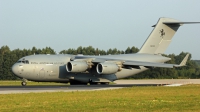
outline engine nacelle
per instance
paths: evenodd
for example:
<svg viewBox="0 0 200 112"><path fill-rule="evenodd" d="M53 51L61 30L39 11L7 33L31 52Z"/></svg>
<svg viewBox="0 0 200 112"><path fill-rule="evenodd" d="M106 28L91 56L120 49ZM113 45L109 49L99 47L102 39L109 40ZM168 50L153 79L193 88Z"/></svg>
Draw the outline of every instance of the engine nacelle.
<svg viewBox="0 0 200 112"><path fill-rule="evenodd" d="M118 65L114 63L99 63L96 67L97 73L100 74L113 74L119 71L120 69Z"/></svg>
<svg viewBox="0 0 200 112"><path fill-rule="evenodd" d="M87 63L83 61L71 61L69 62L68 62L66 66L66 70L69 72L85 72L89 67Z"/></svg>

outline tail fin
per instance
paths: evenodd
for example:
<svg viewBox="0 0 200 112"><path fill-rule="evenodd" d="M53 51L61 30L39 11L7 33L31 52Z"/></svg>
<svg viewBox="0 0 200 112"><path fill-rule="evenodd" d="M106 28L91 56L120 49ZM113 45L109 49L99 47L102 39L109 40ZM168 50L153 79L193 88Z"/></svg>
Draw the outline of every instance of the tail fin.
<svg viewBox="0 0 200 112"><path fill-rule="evenodd" d="M155 27L143 45L138 53L142 53L155 54L163 54L170 43L172 39L172 38L178 29L182 24L198 23L200 22L181 22L177 20L169 18L160 18L157 23L157 24L151 27Z"/></svg>

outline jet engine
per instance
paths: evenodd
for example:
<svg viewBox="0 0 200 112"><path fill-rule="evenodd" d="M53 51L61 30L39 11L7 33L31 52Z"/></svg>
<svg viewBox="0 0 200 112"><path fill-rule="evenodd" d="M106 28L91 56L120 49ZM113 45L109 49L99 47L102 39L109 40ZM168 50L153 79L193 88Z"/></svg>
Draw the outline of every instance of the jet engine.
<svg viewBox="0 0 200 112"><path fill-rule="evenodd" d="M69 62L68 62L66 66L66 70L69 72L84 72L89 68L88 64L84 61L71 61Z"/></svg>
<svg viewBox="0 0 200 112"><path fill-rule="evenodd" d="M117 64L113 63L99 63L96 67L97 73L100 74L113 74L121 70L120 69L120 68Z"/></svg>

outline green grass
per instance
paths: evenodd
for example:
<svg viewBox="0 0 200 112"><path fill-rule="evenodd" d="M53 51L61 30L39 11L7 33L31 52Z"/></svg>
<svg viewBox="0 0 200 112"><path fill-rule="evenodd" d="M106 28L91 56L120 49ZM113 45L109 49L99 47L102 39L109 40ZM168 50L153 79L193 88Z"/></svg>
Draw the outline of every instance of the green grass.
<svg viewBox="0 0 200 112"><path fill-rule="evenodd" d="M154 86L148 87L137 87L127 88L112 90L92 91L76 92L64 92L42 93L35 93L13 94L0 94L0 111L40 111L38 112L44 111L48 112L50 111L55 112L53 111L78 112L82 112L86 111L93 112L93 111L108 112L112 111L115 112L119 112L123 111L128 112L136 111L140 112L151 111L157 112L166 111L174 111L189 112L187 111L195 112L193 111L200 112L200 85L185 85L187 86L173 87L152 87Z"/></svg>

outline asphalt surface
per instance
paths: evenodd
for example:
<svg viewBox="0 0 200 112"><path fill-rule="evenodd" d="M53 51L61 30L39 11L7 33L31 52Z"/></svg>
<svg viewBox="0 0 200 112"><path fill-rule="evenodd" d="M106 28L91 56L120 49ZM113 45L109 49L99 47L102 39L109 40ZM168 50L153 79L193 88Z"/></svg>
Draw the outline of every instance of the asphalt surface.
<svg viewBox="0 0 200 112"><path fill-rule="evenodd" d="M55 85L47 86L49 85L35 86L0 86L0 94L8 94L25 93L30 93L47 92L57 92L59 91L64 92L81 91L88 91L105 90L118 89L120 88L138 86L164 86L168 85L173 86L173 85L178 86L176 85L193 84L200 84L200 79L166 79L158 80L154 79L156 80L118 80L114 82L117 84L111 85L71 85Z"/></svg>
<svg viewBox="0 0 200 112"><path fill-rule="evenodd" d="M63 86L63 85L47 86L49 85L35 86L27 86L29 85L25 86L0 86L0 94L4 94L19 93L30 93L47 92L64 92L81 91L89 91L102 90L106 90L117 89L126 87L139 86L150 86L147 84L117 84L113 85L71 85L73 86L69 85ZM152 86L157 86L157 84L149 84Z"/></svg>

